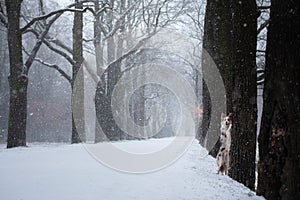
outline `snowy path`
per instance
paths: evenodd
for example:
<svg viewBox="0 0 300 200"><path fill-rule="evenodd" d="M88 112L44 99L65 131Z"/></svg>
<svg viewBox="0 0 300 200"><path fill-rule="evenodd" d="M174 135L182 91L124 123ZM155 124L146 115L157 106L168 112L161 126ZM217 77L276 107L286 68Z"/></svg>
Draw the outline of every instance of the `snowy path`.
<svg viewBox="0 0 300 200"><path fill-rule="evenodd" d="M172 165L157 172L137 175L122 173L112 170L100 164L89 155L82 145L34 145L29 148L4 149L2 145L0 149L0 199L3 200L68 200L113 200L129 200L133 199L144 200L163 200L167 199L171 200L222 199L264 199L257 196L247 188L226 176L217 175L215 160L210 156L200 159L199 153L200 149L196 141L195 141L186 153L177 161ZM146 141L126 141L127 145L133 146ZM150 140L158 143L165 140L158 140Z"/></svg>

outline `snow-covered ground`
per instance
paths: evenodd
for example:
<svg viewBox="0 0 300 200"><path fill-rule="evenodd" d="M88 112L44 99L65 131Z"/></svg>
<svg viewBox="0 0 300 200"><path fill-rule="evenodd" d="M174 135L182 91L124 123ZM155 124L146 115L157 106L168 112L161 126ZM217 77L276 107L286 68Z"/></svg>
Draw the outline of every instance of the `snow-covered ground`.
<svg viewBox="0 0 300 200"><path fill-rule="evenodd" d="M218 199L262 199L241 184L233 180L227 176L217 175L216 172L217 167L213 158L208 155L201 159L200 152L200 147L195 140L186 153L172 165L156 172L144 174L132 174L119 172L104 166L94 159L87 151L83 145L51 144L47 144L29 145L29 148L21 148L7 149L3 146L0 147L0 199L3 200L69 200L93 200L106 200L110 199L119 200L119 199L126 200L136 199L140 200L171 199L169 200ZM135 147L138 147L151 143L155 146L163 146L172 139L154 139L147 141L123 141L118 145L133 152Z"/></svg>

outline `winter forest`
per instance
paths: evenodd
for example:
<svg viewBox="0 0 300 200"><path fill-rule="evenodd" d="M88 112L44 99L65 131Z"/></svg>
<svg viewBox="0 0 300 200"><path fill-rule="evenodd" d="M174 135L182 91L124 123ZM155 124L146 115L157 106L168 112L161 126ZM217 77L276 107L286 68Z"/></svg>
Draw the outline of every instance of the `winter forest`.
<svg viewBox="0 0 300 200"><path fill-rule="evenodd" d="M300 199L300 5L294 0L103 0L0 0L0 199L6 200L29 199L159 199Z"/></svg>

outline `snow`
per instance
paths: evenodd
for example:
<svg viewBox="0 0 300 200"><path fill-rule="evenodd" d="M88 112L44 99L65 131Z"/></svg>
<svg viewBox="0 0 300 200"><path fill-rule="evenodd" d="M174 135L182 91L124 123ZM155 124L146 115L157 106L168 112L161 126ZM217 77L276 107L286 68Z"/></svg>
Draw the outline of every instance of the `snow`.
<svg viewBox="0 0 300 200"><path fill-rule="evenodd" d="M173 200L178 199L186 199L190 200L197 199L262 199L264 198L257 196L246 187L226 176L216 174L217 167L214 159L209 156L200 156L201 148L195 139L183 156L170 166L155 172L143 174L132 174L119 172L104 166L95 160L87 151L84 145L80 144L75 145L59 144L30 144L29 147L7 149L3 146L0 147L0 199L11 200L38 200L43 199L69 200L117 199L128 200L135 199L152 200L169 199ZM155 139L140 141L130 141L116 142L113 144L132 152L137 152L141 146L149 148L149 152L153 151L155 147L162 148L170 142L173 138L167 139Z"/></svg>

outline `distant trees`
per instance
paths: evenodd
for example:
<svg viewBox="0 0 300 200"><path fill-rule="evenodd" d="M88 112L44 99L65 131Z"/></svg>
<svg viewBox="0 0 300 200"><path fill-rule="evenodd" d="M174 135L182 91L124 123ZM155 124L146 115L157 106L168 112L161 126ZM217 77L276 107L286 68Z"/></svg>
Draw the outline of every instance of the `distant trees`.
<svg viewBox="0 0 300 200"><path fill-rule="evenodd" d="M17 1L5 1L7 17L6 17L1 6L1 23L7 27L8 44L9 48L10 68L9 87L10 85L10 103L8 132L7 147L9 148L19 146L26 146L26 129L27 107L28 72L34 61L36 61L48 67L56 69L57 71L69 81L71 81L70 76L57 65L50 64L40 59L35 59L43 43L50 49L66 58L70 63L74 64L75 61L62 51L53 47L50 42L47 41L49 30L56 20L65 12L84 12L89 9L71 9L80 3L75 3L70 5L66 8L57 10L34 18L30 20L22 27L20 26L21 8L22 1ZM26 52L28 55L24 63L23 61L22 34L29 32L32 33L37 37L37 39L30 53ZM42 20L46 20L49 19L47 23L41 25L39 30L30 27ZM56 41L56 44L70 51L65 45ZM89 1L81 1L85 3ZM76 62L80 62L80 60Z"/></svg>
<svg viewBox="0 0 300 200"><path fill-rule="evenodd" d="M3 83L5 78L3 74L8 74L3 66L9 61L9 88L10 92L7 148L26 145L27 103L29 71L34 62L56 70L73 88L79 88L79 98L72 102L82 112L76 128L73 119L72 144L85 139L83 135L84 129L83 80L79 80L75 86L75 78L77 74L83 75L82 65L84 50L96 55L96 69L99 80L96 96L97 112L102 121L104 131L110 134L109 138L115 140L127 138L117 128L112 116L111 101L113 90L120 77L126 75L127 66L135 67L139 64L134 63L134 59L144 62L155 54L145 50L138 52L139 48L161 28L169 27L183 14L190 19L197 34L189 34L201 42L203 30L203 48L210 54L218 68L224 82L226 93L226 112L232 112L234 117L231 151L231 167L229 175L254 190L257 109L256 100L256 75L259 70L259 83L263 83L265 44L259 43L260 49L256 50L256 41L266 39L261 33L269 26L267 41L263 116L259 139L258 193L270 199L300 199L299 156L300 152L299 143L300 122L299 63L299 33L300 9L296 1L272 1L271 10L271 19L262 19L257 29L258 10L267 10L270 6L257 6L254 0L243 1L233 0L226 1L216 0L207 0L205 19L205 27L201 25L203 4L195 0L178 1L126 0L78 0L65 8L45 13L43 0L38 0L39 16L30 16L21 12L23 0L0 0L0 27L7 30L8 56L4 46L1 46L0 89L0 99L1 107L0 120L1 132L4 126L2 108L7 106L2 104L3 98L9 95L1 90L6 87ZM218 134L220 124L212 119L210 94L206 82L200 83L198 73L195 86L203 86L203 107L204 111L202 127L203 134L197 135L200 143L205 146L209 124L214 133ZM72 47L48 33L52 26L65 12L74 12L72 39ZM149 87L143 86L132 96L139 99L130 106L131 117L141 126L147 123L146 101L154 97L149 94ZM62 58L71 66L70 70L37 57L42 45ZM86 33L83 27L84 23L83 13L90 10L93 29L91 36ZM29 34L35 38L31 42L30 48L26 49L23 36ZM153 57L163 63L170 58L162 58L158 54ZM217 144L210 153L215 156L219 148ZM255 56L262 58L256 68ZM96 134L96 143L104 139ZM192 9L196 9L196 15L189 14ZM167 91L160 89L154 96ZM143 81L136 77L135 83ZM188 23L182 18L183 24Z"/></svg>
<svg viewBox="0 0 300 200"><path fill-rule="evenodd" d="M113 63L115 58L122 56L128 52L121 51L121 49L127 50L138 49L145 38L141 39L138 44L134 44L133 32L142 27L143 31L142 35L149 37L159 29L175 22L177 18L185 12L184 7L188 1L154 1L144 0L134 1L128 0L93 1L87 0L77 1L64 8L48 8L51 3L41 0L37 0L35 5L39 12L33 14L25 8L32 2L22 1L12 2L1 0L0 21L4 27L9 27L9 33L16 32L12 37L20 37L21 41L19 45L9 45L14 49L10 51L10 56L17 60L24 62L17 64L11 60L11 65L10 70L15 72L11 76L11 90L17 93L11 98L10 121L11 125L8 132L9 138L9 147L26 145L26 123L27 109L26 105L27 89L25 87L28 82L29 70L35 61L38 65L54 69L73 86L75 75L82 61L83 50L96 54L98 76L102 70L100 66L105 66L115 65L111 71L107 71L103 80L105 81L107 92L111 94L113 86L116 82L120 69L119 63ZM50 30L53 26L61 17L66 12L73 12L75 16L73 34L73 48L67 43L54 36ZM82 17L82 12L90 11L94 19L94 37L89 38L87 32L82 27L81 21ZM72 70L68 70L64 63L58 63L50 59L45 59L46 56L39 54L41 48L49 50L61 58L65 59L66 63L74 67ZM18 15L19 19L12 19L11 15L7 15L9 11L14 11L16 7L9 9L17 5L18 7L17 11ZM72 138L72 142L78 142L79 138L77 133L73 131ZM22 36L30 39L29 46L22 44ZM7 26L11 20L19 21L20 25L14 23L14 27ZM23 59L14 53L18 50ZM88 44L93 41L94 49ZM12 140L20 140L19 145ZM18 40L10 39L15 44ZM22 90L15 90L20 86ZM80 129L84 130L84 127L80 125ZM17 114L14 110L20 110ZM106 43L109 48L104 47ZM73 130L75 130L74 122L73 124ZM24 79L24 84L20 79ZM19 107L14 109L14 105Z"/></svg>
<svg viewBox="0 0 300 200"><path fill-rule="evenodd" d="M109 139L116 140L123 139L122 132L117 126L113 118L111 107L111 100L114 88L120 78L124 73L126 66L124 63L126 59L135 54L147 40L157 33L161 28L165 28L176 21L179 15L183 14L183 9L185 5L185 1L151 1L147 0L129 1L122 0L118 1L114 0L110 0L109 4L111 8L106 15L96 16L94 27L99 32L95 32L93 40L95 46L98 71L101 71L100 66L103 73L98 84L96 94L96 110L98 119L101 124L101 128L107 135ZM144 102L136 102L132 110L136 111L134 115L142 119L145 114L144 106ZM96 136L97 143L102 139L97 131ZM143 81L136 77L136 82ZM140 101L144 101L141 97ZM103 41L99 40L100 37Z"/></svg>
<svg viewBox="0 0 300 200"><path fill-rule="evenodd" d="M67 97L64 100L63 95L60 95L57 99L57 94L62 94L68 89L67 87L59 87L61 90L54 90L60 83L63 84L64 80L61 80L54 70L42 66L38 63L33 63L32 67L28 74L29 78L28 86L27 115L27 141L46 141L50 137L58 139L62 135L59 130L66 130L69 125L67 117L65 118L62 113L69 112L68 106L66 110L59 110L62 112L56 112L56 115L49 117L50 113L46 111L55 104L64 103L68 101ZM0 87L0 108L1 112L0 117L1 142L6 142L7 138L7 133L9 106L9 86L8 82L9 68L9 56L7 40L7 18L5 0L0 0L0 24L1 30L0 37L1 53L0 55L1 59L0 78L1 82ZM45 6L41 9L39 5L42 0L38 1L31 1L23 0L21 8L21 13L20 26L24 25L28 22L35 16L46 14L42 11L54 9L50 6L57 6L47 3L47 9ZM35 44L36 40L36 36L25 31L22 35L22 42L23 60L27 60L31 49ZM47 51L47 47L42 46L38 53L36 59L49 61L55 57L54 53ZM31 29L42 30L45 21L43 20ZM58 122L63 126L57 126L56 118L61 120ZM54 35L55 29L51 29L51 33ZM65 136L63 141L68 141ZM54 109L50 109L53 113Z"/></svg>
<svg viewBox="0 0 300 200"><path fill-rule="evenodd" d="M265 78L264 92L263 96L264 100L262 120L261 128L259 138L259 151L258 182L257 193L269 199L300 199L300 176L299 172L300 168L299 159L300 151L300 147L299 143L300 139L300 91L299 87L300 81L300 69L299 65L300 61L300 55L299 51L300 41L300 30L299 26L300 18L299 4L295 1L271 1L270 22L268 31L266 57Z"/></svg>
<svg viewBox="0 0 300 200"><path fill-rule="evenodd" d="M226 93L226 101L227 113L232 112L234 117L234 122L232 135L231 156L231 161L229 175L254 190L255 174L256 121L257 120L256 97L256 66L255 62L256 54L256 22L257 14L256 3L254 0L248 1L226 1L208 0L207 4L205 20L203 48L211 55L217 66L224 82ZM210 108L209 101L203 101L208 105L204 105L204 113L210 111L206 108ZM219 123L211 124L214 131L219 131ZM219 148L216 146L211 153L215 156Z"/></svg>

